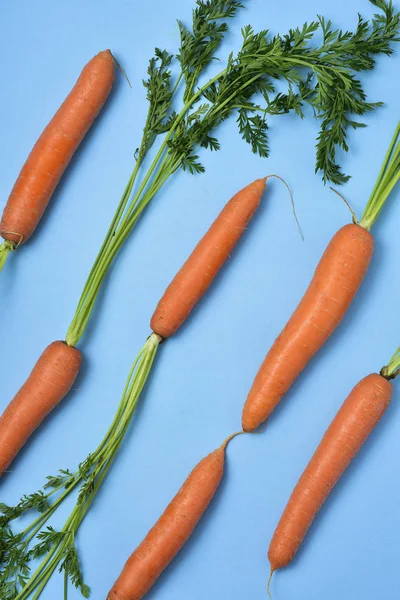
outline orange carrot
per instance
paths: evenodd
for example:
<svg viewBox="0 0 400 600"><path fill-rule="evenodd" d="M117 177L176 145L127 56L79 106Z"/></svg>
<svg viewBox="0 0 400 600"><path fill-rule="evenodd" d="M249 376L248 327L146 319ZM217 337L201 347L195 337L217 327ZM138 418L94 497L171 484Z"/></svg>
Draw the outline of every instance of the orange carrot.
<svg viewBox="0 0 400 600"><path fill-rule="evenodd" d="M194 305L208 288L214 278L245 230L248 223L259 204L266 184L266 178L255 181L233 197L223 209L209 230L199 243L165 293L157 308L151 321L152 328L156 336L164 337L172 334L189 314ZM45 406L50 408L43 412L40 419L32 421L32 427L29 434L33 433L35 421L39 424L53 406L63 399L68 392L69 388L61 383L62 387L54 391L54 400L49 399ZM15 404L20 402L21 398L26 401L26 387L29 383L29 391L38 394L32 386L32 375L12 402L12 413L15 413ZM21 436L21 444L15 447L16 451L11 457L12 459L25 442ZM66 347L73 351L74 346L69 343ZM37 378L33 378L33 382L38 382ZM16 421L14 427L18 429Z"/></svg>
<svg viewBox="0 0 400 600"><path fill-rule="evenodd" d="M320 508L337 482L381 418L388 406L392 395L392 386L386 378L377 374L371 374L360 381L352 390L328 428L321 442L295 488L285 509L273 536L268 553L272 573L290 563L299 547Z"/></svg>
<svg viewBox="0 0 400 600"><path fill-rule="evenodd" d="M215 494L223 476L225 460L225 450L229 440L239 434L234 434L225 441L222 446L201 460L188 477L180 490L168 506L160 518L128 560L112 589L108 595L107 600L141 600L147 593L164 570L170 563L189 538L193 531Z"/></svg>
<svg viewBox="0 0 400 600"><path fill-rule="evenodd" d="M172 281L159 302L151 320L151 329L164 338L169 337L176 332L188 316L196 304L209 287L222 266L230 256L233 249L241 237L259 205L266 183L266 177L255 181L240 191L228 202Z"/></svg>
<svg viewBox="0 0 400 600"><path fill-rule="evenodd" d="M356 224L349 224L340 229L333 237L317 267L312 280L306 292L292 316L268 353L257 374L244 406L242 417L242 426L245 431L251 431L257 428L272 412L294 381L310 360L323 345L341 321L356 293L365 275L372 257L374 244L372 235L364 228Z"/></svg>
<svg viewBox="0 0 400 600"><path fill-rule="evenodd" d="M78 374L81 364L81 355L80 351L60 341L56 341L49 345L40 357L26 382L8 406L0 419L0 477L33 432L41 423L50 411L57 405L70 389Z"/></svg>
<svg viewBox="0 0 400 600"><path fill-rule="evenodd" d="M36 143L22 169L11 192L0 223L0 234L7 242L10 249L27 241L35 230L59 181L80 143L103 106L111 90L114 79L114 60L110 51L106 50L96 55L84 68L74 87L43 132Z"/></svg>

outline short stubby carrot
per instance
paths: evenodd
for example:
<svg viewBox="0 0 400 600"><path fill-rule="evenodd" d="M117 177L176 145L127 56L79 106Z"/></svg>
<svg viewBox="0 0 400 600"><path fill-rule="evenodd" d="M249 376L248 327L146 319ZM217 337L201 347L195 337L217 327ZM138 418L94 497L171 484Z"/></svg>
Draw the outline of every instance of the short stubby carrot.
<svg viewBox="0 0 400 600"><path fill-rule="evenodd" d="M25 383L8 406L0 418L0 476L4 472L34 431L53 408L58 404L71 388L79 372L81 364L81 354L79 350L60 341L56 341L49 345L42 354Z"/></svg>
<svg viewBox="0 0 400 600"><path fill-rule="evenodd" d="M37 141L23 167L12 190L2 216L0 227L0 235L10 243L20 245L26 242L35 230L59 181L77 148L103 106L111 91L114 79L114 60L110 50L104 50L91 59L82 71L73 89L58 110Z"/></svg>
<svg viewBox="0 0 400 600"><path fill-rule="evenodd" d="M193 531L215 494L223 476L225 460L225 452L227 444L237 433L225 440L222 446L201 460L190 474L178 493L168 506L160 518L128 560L112 589L108 595L107 600L141 600L147 593L164 570L170 563L189 538Z"/></svg>
<svg viewBox="0 0 400 600"><path fill-rule="evenodd" d="M151 327L154 332L165 338L169 337L176 332L188 316L196 304L209 287L220 269L230 256L232 251L242 235L258 207L266 185L266 177L255 181L241 190L228 202L172 281L161 298L151 319Z"/></svg>
<svg viewBox="0 0 400 600"><path fill-rule="evenodd" d="M309 287L292 316L266 356L256 376L244 406L242 417L242 426L245 431L252 431L268 418L281 399L311 359L324 344L341 321L361 284L366 273L373 254L374 242L371 233L357 224L348 224L340 229L331 240L317 267Z"/></svg>
<svg viewBox="0 0 400 600"><path fill-rule="evenodd" d="M392 391L392 385L385 377L372 373L360 381L353 389L337 413L295 488L284 511L271 541L268 554L272 572L289 565L319 510L335 485L383 415L390 402Z"/></svg>

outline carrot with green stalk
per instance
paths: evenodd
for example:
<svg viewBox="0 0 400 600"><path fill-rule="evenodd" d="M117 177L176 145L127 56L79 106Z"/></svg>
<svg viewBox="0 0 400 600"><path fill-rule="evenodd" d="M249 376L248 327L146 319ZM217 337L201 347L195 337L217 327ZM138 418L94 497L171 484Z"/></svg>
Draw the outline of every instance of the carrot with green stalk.
<svg viewBox="0 0 400 600"><path fill-rule="evenodd" d="M14 251L29 240L36 229L49 203L53 193L78 147L108 98L114 81L114 58L109 50L104 50L91 59L84 68L72 90L44 130L31 151L14 185L4 209L0 223L0 234L5 241L0 247L0 270L2 269L9 253Z"/></svg>
<svg viewBox="0 0 400 600"><path fill-rule="evenodd" d="M134 167L103 243L87 279L65 339L53 343L44 351L30 377L13 399L0 420L0 441L5 427L13 442L2 454L14 458L25 442L47 415L67 394L79 372L82 356L77 346L83 336L100 290L112 264L146 208L172 176L180 169L199 174L205 170L197 154L199 148L220 149L214 132L220 124L235 114L240 134L255 153L265 158L269 155L268 117L290 112L303 116L303 105L309 104L322 124L317 144L317 169L323 173L324 180L342 184L347 179L335 159L336 147L347 149L346 134L347 128L361 125L353 119L373 110L379 104L368 102L356 73L374 68L376 55L392 53L392 42L397 41L400 28L400 17L390 1L370 0L381 11L368 22L359 17L355 33L333 30L331 22L322 18L289 31L287 35L270 37L267 31L255 32L251 26L244 27L242 47L236 55L230 54L223 69L199 87L198 80L213 60L228 28L227 23L242 5L236 0L197 0L191 30L179 21L181 44L176 59L181 68L176 80L172 83L173 55L156 48L156 56L150 61L146 85L149 109ZM24 415L27 402L27 390L37 399L34 418L22 421L22 433L18 437L10 428L19 429L18 415ZM146 173L140 176L143 160L159 139L158 149ZM286 93L276 92L275 81L280 79L288 85ZM312 39L319 31L324 39L320 45L311 44ZM182 106L178 113L174 111L178 94L182 91ZM66 373L55 388L53 382L56 372ZM261 97L261 105L254 102L254 96Z"/></svg>
<svg viewBox="0 0 400 600"><path fill-rule="evenodd" d="M116 415L106 435L96 450L81 464L76 472L61 471L59 476L49 478L45 490L23 498L20 504L15 507L0 505L0 550L0 593L10 589L15 591L12 600L28 600L33 593L39 595L56 568L60 568L71 581L87 597L88 589L84 582L79 566L75 544L75 535L112 463L128 429L142 390L150 374L157 351L161 342L175 333L207 290L231 254L259 206L266 184L266 177L255 181L240 191L228 202L177 274L163 295L151 319L152 332L139 353L130 372ZM20 441L26 434L25 425L29 420L29 412L37 410L36 403L40 405L40 398L34 397L34 407L29 404L31 394L25 397L23 415L18 414L19 403L12 407L1 424L2 434L0 441L0 462L2 470L10 462ZM51 528L44 529L48 521L72 491L80 487L77 503L61 531L56 532ZM21 534L14 536L9 523L34 507L41 513ZM25 576L33 558L42 558L40 565L29 578ZM217 453L220 467L223 461L225 447ZM56 384L53 380L45 382L54 390ZM18 423L23 423L24 427L18 429ZM205 511L207 502L202 504ZM44 370L38 376L43 377Z"/></svg>
<svg viewBox="0 0 400 600"><path fill-rule="evenodd" d="M374 240L370 231L391 193L400 179L400 122L399 122L375 185L360 221L344 226L334 235L316 269L312 280L297 308L272 346L262 364L254 380L243 409L242 422L244 431L253 431L268 418L298 376L312 358L325 343L341 321L361 284L366 273L373 254Z"/></svg>
<svg viewBox="0 0 400 600"><path fill-rule="evenodd" d="M288 565L293 559L317 514L338 481L378 423L389 406L392 394L392 381L400 374L400 347L388 363L379 373L373 373L365 377L353 388L329 426L313 456L298 482L279 521L270 544L268 554L271 567L271 576L276 571Z"/></svg>

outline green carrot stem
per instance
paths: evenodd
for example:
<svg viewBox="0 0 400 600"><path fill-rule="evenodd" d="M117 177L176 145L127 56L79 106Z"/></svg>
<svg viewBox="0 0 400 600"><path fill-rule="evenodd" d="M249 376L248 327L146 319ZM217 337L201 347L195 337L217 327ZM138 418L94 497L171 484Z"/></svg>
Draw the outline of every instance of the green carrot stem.
<svg viewBox="0 0 400 600"><path fill-rule="evenodd" d="M387 365L383 367L380 373L382 376L389 380L393 379L400 374L400 346L393 355Z"/></svg>
<svg viewBox="0 0 400 600"><path fill-rule="evenodd" d="M79 498L62 529L63 537L54 543L26 584L14 600L27 600L34 593L32 600L37 600L51 577L70 548L74 547L75 541L75 535L80 526L111 466L128 429L144 386L149 376L161 338L157 334L152 333L135 360L128 377L117 412L111 425L99 446L90 456L94 462L87 477L94 473L94 486L87 495ZM56 510L64 500L70 489L69 487L60 498L56 501L48 512ZM64 583L64 598L68 569L65 564ZM75 486L82 477L78 472L76 476ZM52 515L48 514L46 520ZM30 531L31 527L26 531Z"/></svg>
<svg viewBox="0 0 400 600"><path fill-rule="evenodd" d="M193 104L204 92L208 88L225 74L226 68L200 88L196 92L185 104L164 139L146 174L133 198L129 202L137 172L136 166L129 181L114 218L113 225L109 230L90 273L79 302L74 316L67 332L66 341L69 346L76 346L84 332L93 309L101 285L116 254L136 223L139 216L154 195L146 195L145 190L153 175L157 175L156 169L162 165L169 141ZM133 219L130 209L136 214ZM126 214L122 216L126 209Z"/></svg>
<svg viewBox="0 0 400 600"><path fill-rule="evenodd" d="M6 262L8 256L10 252L15 251L16 247L14 243L8 240L5 240L0 246L0 271L2 270Z"/></svg>
<svg viewBox="0 0 400 600"><path fill-rule="evenodd" d="M387 199L400 179L400 121L399 121L383 163L376 182L359 224L369 231L375 222L381 211Z"/></svg>

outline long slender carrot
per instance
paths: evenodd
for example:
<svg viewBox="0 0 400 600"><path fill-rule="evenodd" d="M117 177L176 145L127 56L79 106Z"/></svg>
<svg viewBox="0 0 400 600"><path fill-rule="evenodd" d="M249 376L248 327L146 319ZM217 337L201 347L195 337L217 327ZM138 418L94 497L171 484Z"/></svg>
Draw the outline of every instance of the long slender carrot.
<svg viewBox="0 0 400 600"><path fill-rule="evenodd" d="M211 284L222 266L230 256L231 252L239 240L258 207L266 185L266 177L255 181L241 190L228 202L172 281L161 298L151 319L151 329L164 338L169 337L176 332L188 316L193 308Z"/></svg>
<svg viewBox="0 0 400 600"><path fill-rule="evenodd" d="M372 373L360 381L353 389L336 415L296 486L285 509L273 536L269 549L268 555L271 567L271 573L289 564L293 558L319 510L335 485L383 415L389 404L392 393L392 385L385 377Z"/></svg>
<svg viewBox="0 0 400 600"><path fill-rule="evenodd" d="M215 494L223 476L225 461L225 450L228 443L237 433L227 439L219 448L201 460L190 474L181 488L157 522L127 561L120 575L108 595L107 600L141 600L147 593L161 574L174 558L189 538Z"/></svg>
<svg viewBox="0 0 400 600"><path fill-rule="evenodd" d="M152 328L157 336L164 337L172 334L189 314L191 309L205 292L244 232L249 221L254 214L260 202L265 186L266 178L257 180L236 194L222 210L209 230L199 243L164 295L151 321ZM65 396L70 389L60 378L57 389L47 387L42 391L42 381L35 375L36 367L28 381L15 396L5 414L12 408L13 413L25 410L28 394L41 395L47 399L31 407L32 424L29 430L31 434L47 415ZM25 442L27 438L19 435L20 427L17 420L12 420L17 442L13 444L14 452L11 458L14 458ZM73 346L63 344L66 363L62 368L68 370L70 359L67 348L72 352L76 351ZM0 421L0 446L2 436L1 419ZM40 386L36 392L35 384Z"/></svg>
<svg viewBox="0 0 400 600"><path fill-rule="evenodd" d="M245 403L242 415L242 426L245 431L252 431L267 419L294 381L311 359L324 344L343 318L365 275L372 257L374 244L370 229L377 218L383 206L400 177L400 122L394 135L377 181L366 207L360 223L349 224L342 228L334 235L317 267L311 283L295 311L267 354L256 376Z"/></svg>
<svg viewBox="0 0 400 600"><path fill-rule="evenodd" d="M248 396L243 410L242 421L243 428L247 431L254 430L268 417L300 373L333 332L345 314L359 287L368 268L372 256L374 244L371 234L359 225L349 224L338 231L329 244L316 270L313 278L303 298L285 327L274 343L257 374Z"/></svg>
<svg viewBox="0 0 400 600"><path fill-rule="evenodd" d="M6 241L1 248L1 263L4 264L7 252L26 242L34 232L49 202L54 191L76 150L109 96L114 79L114 60L109 50L104 50L91 59L82 71L74 87L36 142L17 179L4 209L0 225L0 234Z"/></svg>
<svg viewBox="0 0 400 600"><path fill-rule="evenodd" d="M31 435L47 415L60 401L71 388L78 374L81 364L81 354L78 349L70 347L63 342L57 341L47 347L37 362L29 377L0 418L0 476L4 472Z"/></svg>

